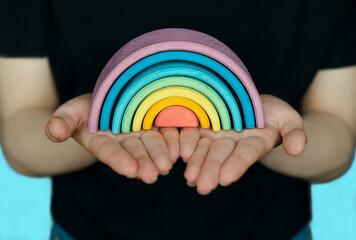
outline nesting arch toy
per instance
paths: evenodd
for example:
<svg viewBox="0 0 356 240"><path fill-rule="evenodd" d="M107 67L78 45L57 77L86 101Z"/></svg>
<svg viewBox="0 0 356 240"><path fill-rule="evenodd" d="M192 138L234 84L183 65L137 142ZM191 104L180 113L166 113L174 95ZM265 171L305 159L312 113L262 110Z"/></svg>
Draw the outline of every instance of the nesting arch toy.
<svg viewBox="0 0 356 240"><path fill-rule="evenodd" d="M231 49L218 40L206 34L191 30L174 28L158 30L141 35L123 46L107 63L100 75L94 89L88 127L90 133L95 133L99 128L104 131L108 130L110 126L114 135L122 132L137 131L141 130L147 114L147 119L143 129L148 130L154 122L161 126L196 126L198 121L202 127L207 127L206 119L202 115L209 117L209 125L216 131L234 129L241 132L244 123L245 128L264 128L264 120L263 107L258 92L246 67ZM178 119L180 115L188 121L186 125ZM206 114L197 113L197 104ZM168 104L164 105L165 99L170 99ZM161 109L157 112L158 102ZM236 102L240 102L241 110ZM176 113L176 117L169 116ZM178 103L172 102L174 98ZM153 118L157 118L155 122Z"/></svg>
<svg viewBox="0 0 356 240"><path fill-rule="evenodd" d="M213 72L199 65L180 61L173 61L154 65L141 72L133 78L123 91L115 108L112 123L112 133L120 133L122 118L124 114L126 107L134 96L136 95L138 91L155 80L169 76L184 76L198 79L202 82L207 84L215 89L223 98L229 108L229 112L231 113L234 129L238 131L242 131L242 122L239 109L234 97L234 96L224 82ZM100 127L103 130L109 130L109 121L103 123L103 120L109 118L101 118Z"/></svg>

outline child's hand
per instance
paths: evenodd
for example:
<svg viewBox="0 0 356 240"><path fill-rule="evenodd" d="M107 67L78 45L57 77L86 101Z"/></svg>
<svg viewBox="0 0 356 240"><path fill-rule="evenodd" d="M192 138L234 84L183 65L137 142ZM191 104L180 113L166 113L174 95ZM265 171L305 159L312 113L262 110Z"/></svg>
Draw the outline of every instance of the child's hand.
<svg viewBox="0 0 356 240"><path fill-rule="evenodd" d="M180 154L184 160L188 162L185 173L185 177L189 185L196 185L199 193L207 194L218 186L219 182L222 185L228 185L238 180L246 171L251 166L259 159L270 151L282 141L285 152L291 155L299 155L304 151L307 141L307 137L303 127L303 122L301 116L293 108L283 101L275 97L267 95L261 95L264 108L266 125L264 129L246 129L241 132L237 132L233 130L214 133L211 129L185 128L180 131Z"/></svg>
<svg viewBox="0 0 356 240"><path fill-rule="evenodd" d="M52 142L63 142L71 136L81 145L102 162L110 166L113 170L122 175L132 178L139 178L147 183L151 183L155 182L159 174L167 174L179 156L179 133L177 128L172 128L156 129L159 131L150 131L132 132L128 134L122 134L114 135L109 131L99 131L95 134L88 133L88 121L91 103L91 94L86 94L73 99L65 103L56 110L46 126L46 133Z"/></svg>

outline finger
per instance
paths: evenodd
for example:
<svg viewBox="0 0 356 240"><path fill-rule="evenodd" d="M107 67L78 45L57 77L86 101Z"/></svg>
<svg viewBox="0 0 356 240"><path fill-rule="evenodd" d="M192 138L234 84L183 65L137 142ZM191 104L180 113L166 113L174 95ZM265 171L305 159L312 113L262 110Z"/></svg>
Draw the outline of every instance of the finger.
<svg viewBox="0 0 356 240"><path fill-rule="evenodd" d="M156 165L158 168L161 174L168 174L168 173L172 167L172 161L171 161L167 146L164 140L162 135L158 132L153 130L149 130L142 133L141 138L145 148L146 148L150 157Z"/></svg>
<svg viewBox="0 0 356 240"><path fill-rule="evenodd" d="M179 157L179 132L177 128L160 128L159 131L162 135L165 141L168 148L170 158L172 163L175 163L176 161Z"/></svg>
<svg viewBox="0 0 356 240"><path fill-rule="evenodd" d="M157 179L159 172L159 171L149 156L149 155L143 143L140 139L133 137L129 137L124 140L121 143L124 149L129 153L130 153L133 158L137 160L138 166L137 176L141 179L146 183L150 184L155 182Z"/></svg>
<svg viewBox="0 0 356 240"><path fill-rule="evenodd" d="M138 166L136 161L129 153L125 151L119 143L112 138L100 132L96 134L89 134L87 124L82 126L82 127L78 129L73 137L77 142L83 146L92 154L98 159L102 162L109 166L116 172L121 175L131 178L136 177Z"/></svg>
<svg viewBox="0 0 356 240"><path fill-rule="evenodd" d="M201 137L208 137L215 140L215 139L228 138L234 140L235 142L239 141L242 137L241 132L237 132L233 129L227 130L220 130L219 132L215 132L211 130L213 129L205 129L201 128L200 131Z"/></svg>
<svg viewBox="0 0 356 240"><path fill-rule="evenodd" d="M180 155L184 161L188 161L190 159L194 152L197 146L197 143L201 137L199 128L182 128L180 132L179 145L180 143Z"/></svg>
<svg viewBox="0 0 356 240"><path fill-rule="evenodd" d="M202 166L208 153L210 147L213 141L212 139L208 138L202 138L197 142L197 147L191 158L189 160L187 164L184 176L187 180L188 185L193 186L196 184L196 181Z"/></svg>
<svg viewBox="0 0 356 240"><path fill-rule="evenodd" d="M222 138L214 141L211 145L205 161L201 169L198 177L196 183L198 192L202 194L207 194L218 186L219 180L220 169L222 165L225 161L230 155L236 146L236 142L232 139L228 138Z"/></svg>
<svg viewBox="0 0 356 240"><path fill-rule="evenodd" d="M91 94L86 94L73 99L65 103L58 108L53 114L50 120L47 122L45 130L47 136L51 141L56 142L60 142L64 141L70 137L75 133L76 129L88 121L91 103Z"/></svg>
<svg viewBox="0 0 356 240"><path fill-rule="evenodd" d="M224 186L228 185L240 179L242 175L246 172L249 167L255 163L258 159L264 155L273 148L273 145L265 139L261 137L247 137L239 142L235 148L232 153L228 158L223 164L220 170L220 184Z"/></svg>

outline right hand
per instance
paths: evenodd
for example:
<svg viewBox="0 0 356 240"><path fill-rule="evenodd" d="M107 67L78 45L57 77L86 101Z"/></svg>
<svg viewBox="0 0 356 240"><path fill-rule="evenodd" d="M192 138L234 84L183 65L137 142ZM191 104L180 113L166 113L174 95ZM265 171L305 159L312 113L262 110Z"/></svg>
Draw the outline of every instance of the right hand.
<svg viewBox="0 0 356 240"><path fill-rule="evenodd" d="M69 101L60 106L54 113L46 125L46 134L49 139L54 142L62 142L71 137L99 160L109 166L116 172L129 178L136 178L141 179L146 183L154 183L159 174L168 174L168 173L179 156L179 133L177 128L164 128L153 130L114 135L109 131L99 131L95 134L88 133L88 122L91 104L91 98L92 94L85 94Z"/></svg>

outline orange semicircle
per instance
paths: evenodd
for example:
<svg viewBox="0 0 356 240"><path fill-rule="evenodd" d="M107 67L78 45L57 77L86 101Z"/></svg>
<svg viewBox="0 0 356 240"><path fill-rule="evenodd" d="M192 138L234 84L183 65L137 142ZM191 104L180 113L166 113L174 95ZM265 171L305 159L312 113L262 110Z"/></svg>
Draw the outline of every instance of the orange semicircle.
<svg viewBox="0 0 356 240"><path fill-rule="evenodd" d="M199 122L197 117L192 110L189 109L183 106L175 105L166 108L161 111L160 111L155 120L155 121L154 125L158 127L197 127L199 126Z"/></svg>
<svg viewBox="0 0 356 240"><path fill-rule="evenodd" d="M209 118L207 114L201 106L195 102L189 99L181 97L167 97L169 98L164 98L157 102L149 109L145 115L143 120L142 127L144 130L148 130L152 128L152 125L156 117L157 120L157 115L165 109L172 106L180 106L185 108L188 109L193 112L194 116L197 117L201 127L204 128L210 128L210 122ZM168 113L172 115L173 112ZM155 125L157 126L156 122ZM177 127L179 126L174 126Z"/></svg>

